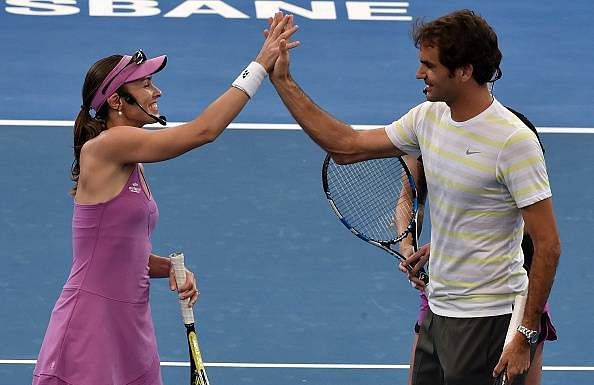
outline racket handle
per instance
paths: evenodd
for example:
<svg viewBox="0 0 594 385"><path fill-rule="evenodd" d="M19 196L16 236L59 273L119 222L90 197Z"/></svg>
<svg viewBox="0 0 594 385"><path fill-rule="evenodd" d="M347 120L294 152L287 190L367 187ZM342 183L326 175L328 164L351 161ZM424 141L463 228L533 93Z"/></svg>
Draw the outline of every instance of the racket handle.
<svg viewBox="0 0 594 385"><path fill-rule="evenodd" d="M418 278L422 280L425 284L428 284L429 280L429 277L427 273L423 270L421 270L418 275Z"/></svg>
<svg viewBox="0 0 594 385"><path fill-rule="evenodd" d="M507 332L504 344L504 347L511 341L517 332L517 327L521 324L524 313L524 310L527 298L527 293L523 293L515 296L514 306Z"/></svg>
<svg viewBox="0 0 594 385"><path fill-rule="evenodd" d="M419 272L417 273L417 277L421 280L427 285L429 281L429 277L424 268L421 268ZM413 271L413 266L409 265L405 265L403 264L408 271L411 272ZM403 262L405 261L404 257L403 257L398 254L393 254L396 255Z"/></svg>
<svg viewBox="0 0 594 385"><path fill-rule="evenodd" d="M493 384L494 385L507 385L507 376L505 371L504 371L496 378Z"/></svg>
<svg viewBox="0 0 594 385"><path fill-rule="evenodd" d="M170 259L175 276L176 282L178 287L182 286L185 282L186 278L186 271L184 261L184 254L180 252L176 252L169 255ZM194 323L194 316L192 307L187 306L191 298L187 298L183 300L181 299L179 300L183 323L187 325Z"/></svg>
<svg viewBox="0 0 594 385"><path fill-rule="evenodd" d="M521 323L524 313L525 306L527 297L527 293L523 292L515 297L513 309L505 340L504 343L504 347L509 344L514 337L517 331L517 328ZM495 380L494 385L508 385L506 368Z"/></svg>

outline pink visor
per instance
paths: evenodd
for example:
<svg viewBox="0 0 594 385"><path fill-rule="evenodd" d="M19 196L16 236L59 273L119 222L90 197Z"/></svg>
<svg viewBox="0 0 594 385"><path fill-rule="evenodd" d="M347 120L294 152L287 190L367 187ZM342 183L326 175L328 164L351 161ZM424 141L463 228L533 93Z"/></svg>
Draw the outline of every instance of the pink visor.
<svg viewBox="0 0 594 385"><path fill-rule="evenodd" d="M148 60L142 50L138 50L133 56L124 56L103 81L93 98L90 106L96 113L100 109L107 99L110 96L124 84L144 78L160 71L164 68L167 62L167 56L163 55Z"/></svg>

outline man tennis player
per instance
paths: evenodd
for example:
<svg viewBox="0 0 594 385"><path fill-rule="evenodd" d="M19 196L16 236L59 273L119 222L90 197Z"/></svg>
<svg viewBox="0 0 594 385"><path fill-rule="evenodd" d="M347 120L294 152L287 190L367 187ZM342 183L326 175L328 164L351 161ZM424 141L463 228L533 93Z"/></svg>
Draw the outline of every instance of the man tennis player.
<svg viewBox="0 0 594 385"><path fill-rule="evenodd" d="M526 375L525 385L541 385L544 342L557 340L557 335L547 303L541 316L539 339L532 357L530 367ZM427 189L423 169L422 160L405 155L403 158L415 180L419 198L418 230L419 234L422 228L426 193ZM422 325L429 308L428 301L423 287L415 284L415 288L419 290L420 301L418 315L414 325L414 334L410 367L409 372L409 384L411 384L412 373L414 368L414 353L419 335L420 325ZM411 258L410 262L420 263L423 267L429 258L430 250L430 243L422 246L417 256L413 256L415 247L410 236L400 241L400 250L403 255ZM525 233L521 242L521 246L524 257L524 268L529 273L533 251L533 244L529 234ZM404 266L408 263L405 261L399 265L399 269L408 276L409 272ZM406 224L406 218L396 217L396 225ZM531 123L526 125L538 136L536 129ZM521 118L527 119L520 114Z"/></svg>
<svg viewBox="0 0 594 385"><path fill-rule="evenodd" d="M469 10L459 10L429 22L417 22L413 29L413 39L419 51L420 64L415 77L424 81L427 100L392 123L374 130L356 131L318 107L295 82L289 71L289 55L281 41L281 52L270 78L285 105L306 133L338 162L349 163L374 158L396 156L408 153L416 157L422 154L431 205L431 257L429 261L430 280L426 288L430 308L421 329L415 355L412 384L491 385L494 377L506 371L509 383L522 384L530 363L530 352L537 340L540 319L551 288L560 254L560 244L544 157L537 139L529 129L491 94L488 83L501 78L500 62L502 57L495 32L483 18ZM521 325L511 343L502 349L515 297L527 290L528 297ZM534 255L529 279L522 265L521 241L525 226L534 241ZM410 274L410 280L422 283Z"/></svg>

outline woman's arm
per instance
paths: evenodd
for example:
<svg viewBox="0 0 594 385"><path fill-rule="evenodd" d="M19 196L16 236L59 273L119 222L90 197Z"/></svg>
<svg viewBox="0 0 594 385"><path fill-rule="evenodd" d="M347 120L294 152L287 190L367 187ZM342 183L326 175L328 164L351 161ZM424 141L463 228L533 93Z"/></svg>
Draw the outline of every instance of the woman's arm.
<svg viewBox="0 0 594 385"><path fill-rule="evenodd" d="M155 254L151 254L149 257L149 276L152 278L163 278L168 277L170 288L173 291L177 289L180 299L190 298L189 305L192 306L196 303L200 294L197 285L194 274L190 271L186 269L186 282L178 288L176 282L170 259L166 257L159 256Z"/></svg>

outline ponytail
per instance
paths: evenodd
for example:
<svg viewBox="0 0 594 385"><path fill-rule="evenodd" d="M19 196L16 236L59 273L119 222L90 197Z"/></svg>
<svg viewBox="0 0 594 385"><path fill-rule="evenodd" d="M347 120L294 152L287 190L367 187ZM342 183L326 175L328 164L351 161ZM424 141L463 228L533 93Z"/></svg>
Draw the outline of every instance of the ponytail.
<svg viewBox="0 0 594 385"><path fill-rule="evenodd" d="M89 70L86 75L82 90L82 94L83 104L76 118L73 131L73 145L74 159L71 168L71 179L74 183L70 194L74 196L77 190L80 172L80 155L83 145L88 141L98 136L106 128L104 119L107 115L108 107L106 103L96 112L94 118L90 113L90 104L101 83L118 63L122 57L121 55L112 55L96 62Z"/></svg>
<svg viewBox="0 0 594 385"><path fill-rule="evenodd" d="M83 146L87 141L96 137L105 129L105 122L97 117L94 118L90 116L89 108L83 105L74 123L73 136L73 145L74 159L71 168L71 179L74 183L74 184L70 193L73 197L76 193L80 171L80 153Z"/></svg>

